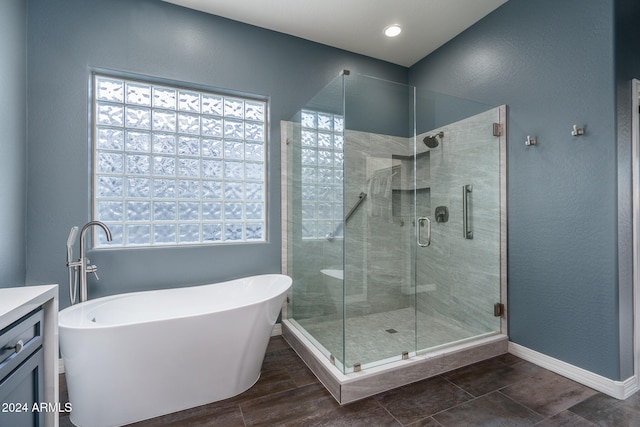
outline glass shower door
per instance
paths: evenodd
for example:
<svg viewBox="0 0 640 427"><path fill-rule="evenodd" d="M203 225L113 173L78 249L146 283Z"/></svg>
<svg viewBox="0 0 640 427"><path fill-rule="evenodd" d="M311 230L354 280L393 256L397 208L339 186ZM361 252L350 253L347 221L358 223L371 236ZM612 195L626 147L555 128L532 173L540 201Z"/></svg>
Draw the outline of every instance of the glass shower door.
<svg viewBox="0 0 640 427"><path fill-rule="evenodd" d="M418 246L416 253L416 268L417 338L419 350L432 349L500 331L500 317L494 316L494 305L501 302L500 285L501 262L500 179L500 138L493 135L493 123L500 123L500 108L490 110L442 127L418 136L419 150L424 152L423 161L417 161L418 187L429 188L430 205L426 212L431 220L431 246L423 248Z"/></svg>

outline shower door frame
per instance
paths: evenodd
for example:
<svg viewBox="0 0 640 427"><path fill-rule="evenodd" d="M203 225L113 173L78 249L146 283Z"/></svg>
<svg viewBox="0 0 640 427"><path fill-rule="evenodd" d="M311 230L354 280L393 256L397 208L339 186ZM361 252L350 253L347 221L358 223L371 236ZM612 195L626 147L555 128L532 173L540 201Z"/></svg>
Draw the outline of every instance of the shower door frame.
<svg viewBox="0 0 640 427"><path fill-rule="evenodd" d="M626 398L640 389L640 80L634 78L631 82L632 95L631 112L632 184L632 253L632 273L633 307L634 338L633 349L633 372L632 383L626 388L622 394L621 398Z"/></svg>

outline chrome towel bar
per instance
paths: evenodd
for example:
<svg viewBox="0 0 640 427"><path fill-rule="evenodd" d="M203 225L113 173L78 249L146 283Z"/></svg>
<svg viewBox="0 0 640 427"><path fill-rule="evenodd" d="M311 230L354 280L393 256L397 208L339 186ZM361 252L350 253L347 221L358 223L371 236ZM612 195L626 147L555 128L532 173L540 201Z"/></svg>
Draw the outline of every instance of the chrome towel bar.
<svg viewBox="0 0 640 427"><path fill-rule="evenodd" d="M463 207L463 237L466 239L473 239L473 232L470 225L469 206L469 196L473 191L473 185L464 185L462 188L463 193L462 197Z"/></svg>

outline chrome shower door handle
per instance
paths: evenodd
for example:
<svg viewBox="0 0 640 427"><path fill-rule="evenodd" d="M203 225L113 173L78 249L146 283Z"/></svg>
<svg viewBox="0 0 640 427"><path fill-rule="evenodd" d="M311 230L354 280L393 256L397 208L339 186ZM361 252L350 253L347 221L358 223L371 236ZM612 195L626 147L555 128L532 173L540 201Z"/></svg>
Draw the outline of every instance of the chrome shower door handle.
<svg viewBox="0 0 640 427"><path fill-rule="evenodd" d="M421 247L426 247L430 246L431 242L431 220L426 217L419 217L417 221L418 226L417 235L417 244ZM422 241L422 228L425 222L427 223L427 231L426 242Z"/></svg>
<svg viewBox="0 0 640 427"><path fill-rule="evenodd" d="M463 237L466 239L473 239L473 231L471 230L469 218L469 202L468 198L470 193L474 190L472 185L463 185L462 189L463 193L462 195L463 209Z"/></svg>

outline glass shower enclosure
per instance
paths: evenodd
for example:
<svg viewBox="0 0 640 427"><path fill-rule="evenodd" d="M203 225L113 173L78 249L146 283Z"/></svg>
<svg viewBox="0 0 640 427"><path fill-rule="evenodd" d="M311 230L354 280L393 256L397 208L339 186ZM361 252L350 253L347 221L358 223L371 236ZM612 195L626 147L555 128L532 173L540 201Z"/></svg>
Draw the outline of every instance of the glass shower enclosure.
<svg viewBox="0 0 640 427"><path fill-rule="evenodd" d="M283 122L283 242L283 271L294 279L283 322L304 336L314 349L343 375L362 371L500 334L504 329L505 224L504 143L500 130L505 108L493 108L436 94L424 93L417 97L416 87L344 72L308 102L290 122Z"/></svg>

